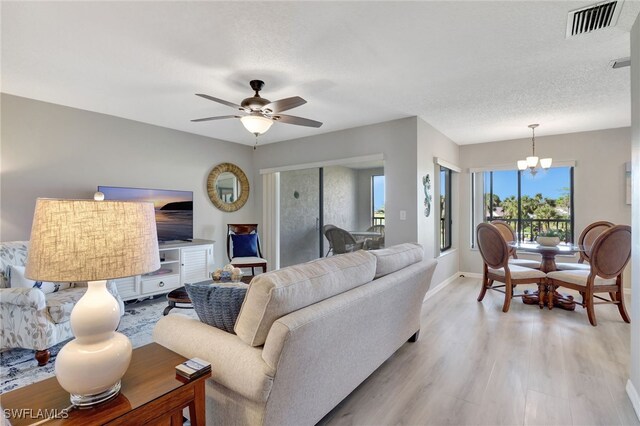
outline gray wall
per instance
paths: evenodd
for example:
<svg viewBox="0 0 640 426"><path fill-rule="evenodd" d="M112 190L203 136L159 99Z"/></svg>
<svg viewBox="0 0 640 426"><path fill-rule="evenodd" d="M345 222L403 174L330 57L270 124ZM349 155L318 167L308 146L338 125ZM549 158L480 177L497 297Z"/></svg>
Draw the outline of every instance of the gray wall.
<svg viewBox="0 0 640 426"><path fill-rule="evenodd" d="M283 267L309 261L318 258L318 231L316 227L316 219L319 214L319 172L317 168L284 172L280 174L280 266ZM296 190L299 194L299 198L293 197Z"/></svg>
<svg viewBox="0 0 640 426"><path fill-rule="evenodd" d="M324 224L331 224L347 230L358 230L358 196L357 171L350 168L339 166L323 167L324 179Z"/></svg>
<svg viewBox="0 0 640 426"><path fill-rule="evenodd" d="M385 178L387 187L386 202L389 207L387 214L386 226L389 237L386 241L388 245L409 241L417 241L417 227L415 209L416 177L416 118L412 117L373 125L355 128L272 144L258 147L254 160L256 176L263 169L334 160L382 153L384 157ZM261 179L256 179L257 187L255 204L258 217L262 218L262 202ZM400 210L407 210L407 218L404 222L400 220Z"/></svg>
<svg viewBox="0 0 640 426"><path fill-rule="evenodd" d="M216 240L215 263L221 265L227 262L225 244L226 224L236 222L254 222L258 217L254 212L254 186L252 158L252 148L245 146L96 113L3 94L0 99L2 105L1 160L0 241L28 240L36 197L91 198L98 185L187 190L194 192L194 237ZM242 168L250 179L251 193L247 204L237 213L225 213L216 209L207 197L206 180L211 168L222 162L232 162Z"/></svg>
<svg viewBox="0 0 640 426"><path fill-rule="evenodd" d="M422 217L422 175L427 171L434 173L433 156L442 157L455 164L458 160L458 146L424 121L416 117L398 120L267 145L257 148L255 160L255 175L262 169L266 169L383 153L386 190L385 198L386 218L385 241L387 246L404 242L419 242L425 246L425 257L435 257L435 239L436 231L433 215L429 218ZM458 271L457 251L453 250L450 255L441 258L434 280L434 286ZM255 202L257 209L261 209L262 202L260 190ZM400 213L403 209L406 213L406 220L400 220Z"/></svg>
<svg viewBox="0 0 640 426"><path fill-rule="evenodd" d="M576 166L574 172L574 201L576 238L585 226L597 220L607 220L620 224L629 224L631 220L631 207L625 203L625 163L630 161L630 128L620 128L606 130L549 136L536 138L536 150L540 155L552 157L554 161L576 160ZM460 271L481 273L482 262L478 251L471 248L471 210L470 179L469 168L478 168L499 165L515 165L515 161L528 154L531 144L530 139L515 140L460 146L460 155L462 167L459 210L461 215L460 220Z"/></svg>
<svg viewBox="0 0 640 426"><path fill-rule="evenodd" d="M632 162L633 196L632 204L633 214L633 226L632 285L632 302L631 313L632 317L631 330L631 375L630 382L636 392L635 408L637 416L640 419L640 373L640 18L637 18L631 33L631 51L632 61L631 70L632 138Z"/></svg>
<svg viewBox="0 0 640 426"><path fill-rule="evenodd" d="M456 274L459 270L458 230L459 226L459 207L458 200L459 188L456 173L452 173L452 248L442 255L439 251L439 191L439 173L435 173L436 167L433 159L437 157L455 165L459 165L460 147L422 119L417 119L417 170L414 209L418 222L418 242L424 246L426 257L430 258L437 257L439 262L433 278L433 284L436 285ZM432 202L430 217L424 217L424 191L421 177L428 173L431 178L431 188Z"/></svg>

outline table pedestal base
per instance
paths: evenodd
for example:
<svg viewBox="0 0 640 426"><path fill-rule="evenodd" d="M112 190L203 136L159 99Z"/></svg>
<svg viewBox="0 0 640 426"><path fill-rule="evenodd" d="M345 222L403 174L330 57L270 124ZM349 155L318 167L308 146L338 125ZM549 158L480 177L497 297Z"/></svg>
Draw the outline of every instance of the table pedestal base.
<svg viewBox="0 0 640 426"><path fill-rule="evenodd" d="M539 305L540 307L547 306L551 309L553 307L571 311L575 310L576 304L573 300L573 296L569 295L563 295L559 293L554 289L551 291L548 289L540 296L539 291L529 292L529 290L525 290L525 295L522 297L523 303L530 305ZM540 305L540 297L543 298L543 303ZM547 298L551 295L551 301Z"/></svg>

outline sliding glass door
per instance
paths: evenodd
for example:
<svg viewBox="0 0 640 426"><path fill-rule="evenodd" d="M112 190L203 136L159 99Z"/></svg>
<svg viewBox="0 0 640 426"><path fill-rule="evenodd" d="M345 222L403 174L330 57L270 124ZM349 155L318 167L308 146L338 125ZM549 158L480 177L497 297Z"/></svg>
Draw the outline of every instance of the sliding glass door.
<svg viewBox="0 0 640 426"><path fill-rule="evenodd" d="M351 233L352 237L363 245L366 239L378 238L376 248L380 248L384 235L384 211L384 171L381 160L376 162L357 163L279 172L280 186L279 208L280 250L280 267L302 263L328 255L330 245L322 231L323 225L332 225ZM374 225L379 225L375 230L370 229Z"/></svg>

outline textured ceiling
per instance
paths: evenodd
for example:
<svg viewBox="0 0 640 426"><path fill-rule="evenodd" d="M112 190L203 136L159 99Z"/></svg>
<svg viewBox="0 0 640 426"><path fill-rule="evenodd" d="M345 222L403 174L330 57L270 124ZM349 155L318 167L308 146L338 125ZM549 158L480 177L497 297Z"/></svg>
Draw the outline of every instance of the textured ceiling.
<svg viewBox="0 0 640 426"><path fill-rule="evenodd" d="M237 103L252 94L247 83L252 78L266 81L262 95L271 100L298 95L309 102L289 113L325 122L319 130L277 123L259 141L268 143L411 116L419 116L459 144L529 137L528 123L540 122L539 135L630 126L630 68L611 70L609 61L630 55L628 32L640 10L639 1L625 0L618 26L566 40L566 12L595 2L574 1L558 2L275 2L2 2L1 78L2 92L130 119L245 144L254 144L254 139L237 120L191 123L189 119L234 113L231 109L193 95L201 92Z"/></svg>

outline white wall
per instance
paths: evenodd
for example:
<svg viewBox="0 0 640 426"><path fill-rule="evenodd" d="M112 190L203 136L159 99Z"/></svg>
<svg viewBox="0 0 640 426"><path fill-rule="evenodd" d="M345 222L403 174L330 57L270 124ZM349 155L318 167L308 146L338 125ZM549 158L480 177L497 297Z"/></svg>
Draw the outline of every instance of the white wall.
<svg viewBox="0 0 640 426"><path fill-rule="evenodd" d="M0 168L2 198L0 202L2 241L28 240L36 197L91 198L98 185L187 190L194 192L194 237L216 240L215 261L217 266L227 262L225 245L226 223L255 222L259 216L254 213L255 192L252 159L252 148L245 146L96 113L3 94L0 99L2 119L1 142L2 155ZM237 213L225 213L216 209L207 197L206 180L211 168L222 162L232 162L244 170L250 180L251 192L247 204Z"/></svg>
<svg viewBox="0 0 640 426"><path fill-rule="evenodd" d="M439 166L437 174L434 162L435 157L441 158L454 165L459 165L460 147L426 122L418 117L417 124L417 166L415 208L418 224L418 242L425 247L425 256L429 258L438 257L438 266L434 274L433 284L437 285L459 271L458 232L459 225L458 216L459 209L458 199L459 187L456 173L452 173L452 248L442 255L438 252L440 247L439 238ZM431 185L432 205L429 217L424 217L424 194L422 177L428 173L431 178Z"/></svg>
<svg viewBox="0 0 640 426"><path fill-rule="evenodd" d="M640 365L640 18L637 18L631 33L631 53L632 59L631 72L632 136L632 168L633 190L632 208L633 212L632 227L633 231L632 254L632 299L631 314L632 318L631 327L631 371L629 388L634 389L634 408L639 419L640 419ZM630 397L633 391L629 391Z"/></svg>
<svg viewBox="0 0 640 426"><path fill-rule="evenodd" d="M574 181L575 239L586 225L598 220L607 220L619 224L629 224L631 220L631 207L625 203L625 163L630 161L630 128L620 128L597 131L540 137L536 137L536 151L543 157L550 156L555 161L575 160ZM531 147L531 139L524 139L460 146L460 160L462 169L460 191L460 270L468 272L481 273L482 262L478 250L471 250L470 185L470 175L467 169L486 167L494 165L510 165L527 155Z"/></svg>

